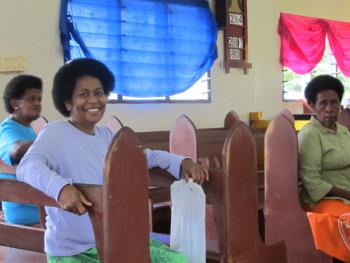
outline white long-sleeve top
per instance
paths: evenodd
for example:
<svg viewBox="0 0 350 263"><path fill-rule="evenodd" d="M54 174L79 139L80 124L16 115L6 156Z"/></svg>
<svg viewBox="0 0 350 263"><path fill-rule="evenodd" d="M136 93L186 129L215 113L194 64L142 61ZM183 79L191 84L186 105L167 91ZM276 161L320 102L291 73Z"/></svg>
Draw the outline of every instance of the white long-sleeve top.
<svg viewBox="0 0 350 263"><path fill-rule="evenodd" d="M59 194L62 188L67 184L77 183L90 184L103 184L103 169L104 159L110 143L112 139L112 134L108 128L95 126L95 135L90 135L83 132L76 128L67 121L55 121L46 125L28 151L22 159L17 169L17 179L29 184L43 192L47 195L57 200ZM96 245L92 226L89 217L86 213L80 216L74 214L66 211L60 208L46 207L47 217L45 236L45 251L48 255L55 256L69 256L79 254ZM163 151L145 150L149 168L156 167L168 170L174 177L179 178L181 163L184 157L176 155Z"/></svg>

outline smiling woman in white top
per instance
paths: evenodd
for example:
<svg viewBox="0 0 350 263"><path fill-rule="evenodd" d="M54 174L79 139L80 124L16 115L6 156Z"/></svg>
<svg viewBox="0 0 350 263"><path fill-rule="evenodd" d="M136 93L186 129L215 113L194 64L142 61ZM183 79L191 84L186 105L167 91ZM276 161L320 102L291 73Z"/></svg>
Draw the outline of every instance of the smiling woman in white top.
<svg viewBox="0 0 350 263"><path fill-rule="evenodd" d="M99 262L92 226L85 207L93 205L72 183L103 184L103 161L109 145L112 139L112 133L108 128L95 125L101 120L105 111L108 96L114 85L114 77L107 67L100 62L92 59L77 59L61 67L55 76L52 94L55 106L60 113L69 118L69 121L58 121L49 123L42 131L19 165L17 175L18 179L30 184L58 201L61 208L46 207L47 217L45 236L45 251L48 257L48 262L82 262ZM208 171L191 160L187 158L162 151L145 150L149 167L159 167L167 170L178 179L181 172L187 177L191 177L199 183L208 178ZM157 256L166 254L167 262L187 262L182 254L164 248L156 242L151 242L151 258L154 262ZM152 253L158 249L163 249L162 253ZM156 250L152 249L152 245L157 245Z"/></svg>

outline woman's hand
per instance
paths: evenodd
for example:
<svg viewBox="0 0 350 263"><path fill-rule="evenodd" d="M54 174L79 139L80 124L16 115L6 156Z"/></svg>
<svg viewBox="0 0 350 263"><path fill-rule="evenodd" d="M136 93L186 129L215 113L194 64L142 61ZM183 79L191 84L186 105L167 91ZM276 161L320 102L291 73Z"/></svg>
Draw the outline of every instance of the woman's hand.
<svg viewBox="0 0 350 263"><path fill-rule="evenodd" d="M192 161L191 159L187 158L182 161L181 165L182 171L183 176L184 174L184 179L186 179L186 181L190 178L192 178L195 183L202 184L205 180L208 181L209 179L209 174L208 169L203 166Z"/></svg>
<svg viewBox="0 0 350 263"><path fill-rule="evenodd" d="M92 204L77 188L72 185L67 184L63 187L59 195L58 202L62 209L66 210L78 215L82 215L83 214L87 211L86 206L92 206Z"/></svg>

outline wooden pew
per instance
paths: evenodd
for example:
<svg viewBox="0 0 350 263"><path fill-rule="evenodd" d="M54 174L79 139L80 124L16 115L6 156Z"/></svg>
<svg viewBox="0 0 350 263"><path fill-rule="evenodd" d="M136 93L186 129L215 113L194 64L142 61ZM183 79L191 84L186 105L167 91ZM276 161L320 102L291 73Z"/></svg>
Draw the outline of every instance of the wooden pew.
<svg viewBox="0 0 350 263"><path fill-rule="evenodd" d="M196 129L194 125L190 119L184 115L180 116L175 122L170 131L145 132L137 133L143 145L155 149L160 148L171 152L189 157L205 165L209 165L210 158L217 167L221 167L221 162L220 158L223 145L230 128L239 120L238 114L231 110L225 118L223 127L213 128ZM169 186L175 180L172 178L167 178L166 176L158 177L151 174L150 179L150 185L154 187L153 190L152 200L156 207L158 213L154 213L154 227L157 232L169 233L170 221L170 206L169 208L170 193ZM264 182L263 171L264 137L265 129L251 129L257 145L258 167L258 184L259 208L263 208L264 198ZM208 238L215 239L217 235L215 229L207 228ZM210 215L207 222L208 227L213 225ZM208 207L209 215L212 208ZM263 237L263 226L261 231Z"/></svg>
<svg viewBox="0 0 350 263"><path fill-rule="evenodd" d="M257 167L250 164L256 162L256 152L254 139L250 132L248 127L242 122L238 121L228 133L223 146L221 158L223 164L219 167L211 162L215 159L210 158L210 181L204 183L204 189L207 195L207 199L212 206L215 224L217 225L217 240L207 240L207 262L220 262L224 263L239 262L286 262L286 247L280 242L269 247L265 246L260 237L258 228L257 197L256 185L257 183ZM154 234L154 236L166 242L168 238L164 235L158 235Z"/></svg>
<svg viewBox="0 0 350 263"><path fill-rule="evenodd" d="M223 200L220 201L225 203L225 209L224 214L229 216L228 220L223 224L218 223L219 235L222 235L227 230L225 239L229 245L227 251L227 262L287 262L286 257L286 249L283 243L280 242L266 247L259 237L257 211L258 207L256 186L257 184L257 167L251 164L256 162L256 156L255 141L248 127L243 122L238 122L232 129L225 143L223 151L223 168L221 172L225 178L222 186ZM216 208L218 200L212 201L215 214L217 216ZM216 177L216 174L211 177Z"/></svg>
<svg viewBox="0 0 350 263"><path fill-rule="evenodd" d="M297 162L298 152L297 139L296 132L293 127L294 116L286 110L274 118L266 131L265 142L265 240L268 245L280 240L284 241L287 247L287 252L288 262L294 263L325 262L332 262L330 257L316 250L314 244L311 231L305 211L301 207L298 195L298 166Z"/></svg>
<svg viewBox="0 0 350 263"><path fill-rule="evenodd" d="M181 155L189 157L192 159L207 165L209 164L209 158L215 158L221 155L223 144L230 128L235 122L239 120L239 117L233 110L226 115L224 122L224 126L220 128L196 129L194 125L190 119L184 115L181 115L175 122L170 131L148 132L137 133L143 145L155 149L160 148ZM155 222L154 227L157 232L169 233L170 227L170 203L168 202L170 199L170 192L169 187L174 180L173 178L167 178L166 176L158 177L151 174L150 179L150 185L158 187L153 189L159 193L158 197L158 201L162 200L162 202L156 204L154 198L153 201L157 207L158 211L154 216Z"/></svg>
<svg viewBox="0 0 350 263"><path fill-rule="evenodd" d="M136 132L142 144L145 148L156 149L170 151L169 139L170 137L170 131L151 131L147 132ZM217 132L217 135L220 136L220 141L222 138L222 133L224 138L227 134L227 131L232 125L236 120L240 120L238 114L231 110L225 117L224 122L224 127L218 128L198 129L197 132L199 137L203 137L203 141L204 139L213 136L213 132ZM205 149L202 150L205 151ZM213 139L215 138L210 138Z"/></svg>
<svg viewBox="0 0 350 263"><path fill-rule="evenodd" d="M149 187L150 192L148 201L149 203L149 228L151 232L153 229L153 221L156 221L154 225L157 225L158 229L163 229L167 227L159 226L162 220L161 218L164 213L164 210L160 204L164 203L164 200L169 200L168 195L168 190L158 184L162 181L162 178L155 173L151 173L151 177L156 179L153 179L158 182L157 186L151 184ZM116 116L112 116L107 122L105 126L111 130L114 135L124 126L122 122ZM168 216L169 213L165 208L165 212ZM171 182L174 180L170 178Z"/></svg>
<svg viewBox="0 0 350 263"><path fill-rule="evenodd" d="M154 150L160 150L169 151L169 131L150 131L146 132L137 132L137 135L141 142L144 148L148 148Z"/></svg>
<svg viewBox="0 0 350 263"><path fill-rule="evenodd" d="M138 140L134 133L128 128L122 128L110 146L105 161L104 177L105 181L104 186L90 185L76 185L94 204L88 211L94 229L97 247L103 263L112 263L137 262L146 263L150 262L149 252L148 207L147 199L148 195L148 183L146 159L143 153ZM41 252L43 251L43 229L0 223L0 245ZM30 186L15 180L0 179L0 200L2 200L48 206L58 206L57 202ZM6 249L0 249L0 255L6 253ZM36 258L40 261L45 255L41 254ZM22 254L26 252L20 250ZM16 260L10 262L20 262ZM32 256L33 252L28 254Z"/></svg>
<svg viewBox="0 0 350 263"><path fill-rule="evenodd" d="M210 161L214 166L214 168L220 168L222 162L221 157L223 145L229 131L232 126L239 121L239 117L235 112L231 111L227 115L225 119L225 124L223 128L200 129L196 129L192 121L187 116L183 115L177 119L170 132L170 150L175 153L191 157L208 166ZM206 232L207 239L213 240L217 239L217 233L212 214L213 214L211 205L207 205L206 210ZM253 129L255 142L260 147L257 154L263 162L264 138L264 129ZM259 209L262 209L264 205L264 184L263 169L258 172L258 186L257 186L259 205ZM263 219L260 223L261 234L263 237ZM258 163L258 168L263 168L263 165ZM262 218L262 212L259 212Z"/></svg>
<svg viewBox="0 0 350 263"><path fill-rule="evenodd" d="M15 174L16 172L16 166L12 166L5 164L1 159L0 162L0 173L9 174Z"/></svg>
<svg viewBox="0 0 350 263"><path fill-rule="evenodd" d="M148 220L147 213L148 182L146 160L135 134L128 128L122 128L108 150L105 163L105 182L103 186L85 185L76 185L95 205L88 210L93 225L99 253L104 263L116 262L149 262ZM219 242L211 246L217 249L211 252L211 256L220 262L285 262L285 249L283 244L266 247L259 238L257 223L257 213L256 174L256 166L246 164L255 162L255 145L248 128L243 123L239 123L231 130L223 151L223 169L211 169L210 172L212 180L207 183L206 189L209 199L212 204L219 230ZM0 199L2 200L50 206L58 206L55 201L29 186L14 180L1 179L0 184ZM30 229L24 230L21 226L2 224L0 230L0 244L25 249L40 250L39 242L43 235L42 229ZM16 238L1 234L8 230L16 234ZM137 206L130 206L131 202Z"/></svg>
<svg viewBox="0 0 350 263"><path fill-rule="evenodd" d="M343 125L350 131L350 109L346 108L342 110L341 111L339 114L338 122Z"/></svg>
<svg viewBox="0 0 350 263"><path fill-rule="evenodd" d="M239 120L238 114L233 111L229 111L225 117L223 127L215 128L210 128L196 129L197 145L197 154L198 158L205 162L205 159L211 156L218 156L217 153L221 153L223 143L229 130L235 122ZM181 147L176 148L175 143L169 144L171 134L170 131L149 131L145 132L137 132L137 135L141 142L144 148L148 148L156 150L163 150L182 154L179 150ZM257 144L258 169L263 171L264 138L265 128L261 129L251 129ZM113 116L105 125L115 132L124 125L122 123L117 117ZM112 126L118 127L116 129Z"/></svg>
<svg viewBox="0 0 350 263"><path fill-rule="evenodd" d="M46 257L44 254L36 252L26 250L18 249L10 247L0 246L0 262L3 263L33 263L46 263L47 261Z"/></svg>
<svg viewBox="0 0 350 263"><path fill-rule="evenodd" d="M181 116L175 123L170 131L161 131L139 132L136 133L142 143L143 147L147 148L164 150L190 157L205 165L209 165L209 159L212 159L216 166L221 167L221 161L217 158L221 156L223 144L230 128L239 120L238 114L231 110L225 117L223 127L215 128L210 128L196 129L192 122L188 118L183 120L191 123L195 130L195 135L192 130L182 131L180 127L178 132L175 132L176 126L181 127L178 122L181 122ZM170 227L170 205L169 207L170 193L169 186L175 179L172 177L160 176L156 173L150 173L150 196L153 213L153 218L152 220L155 231L165 233L169 233ZM264 198L263 158L264 150L264 137L265 129L251 129L255 139L257 147L258 164L258 184L259 208L263 208ZM121 123L117 118L112 118L108 122L116 122L119 130ZM194 144L190 143L191 137L195 136ZM190 139L189 141L180 142L187 137ZM214 231L209 237L215 237ZM176 133L176 137L172 135Z"/></svg>
<svg viewBox="0 0 350 263"><path fill-rule="evenodd" d="M31 127L33 128L37 135L38 133L39 135L39 133L44 125L48 123L48 121L45 117L41 116L38 117L38 118L31 123Z"/></svg>
<svg viewBox="0 0 350 263"><path fill-rule="evenodd" d="M105 126L111 130L113 134L117 133L124 125L123 124L116 116L112 116L107 122Z"/></svg>
<svg viewBox="0 0 350 263"><path fill-rule="evenodd" d="M262 112L250 112L249 115L249 119L250 127L253 128L264 128L266 129L271 121L272 120L264 120L262 117ZM294 119L295 119L294 123L294 127L296 131L300 131L299 130L308 123L311 115L312 114L309 113L305 114L294 114Z"/></svg>

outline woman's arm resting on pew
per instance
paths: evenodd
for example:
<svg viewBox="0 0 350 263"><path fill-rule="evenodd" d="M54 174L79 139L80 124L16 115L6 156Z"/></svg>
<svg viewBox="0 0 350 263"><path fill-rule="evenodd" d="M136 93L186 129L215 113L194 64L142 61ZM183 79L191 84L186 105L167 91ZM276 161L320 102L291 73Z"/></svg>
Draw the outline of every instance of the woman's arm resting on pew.
<svg viewBox="0 0 350 263"><path fill-rule="evenodd" d="M195 182L199 183L203 183L204 181L209 179L208 170L202 166L194 162L189 158L164 151L156 150L145 149L145 153L147 158L148 168L153 168L158 167L162 169L166 170L176 178L181 179L183 175L185 179L192 178Z"/></svg>

